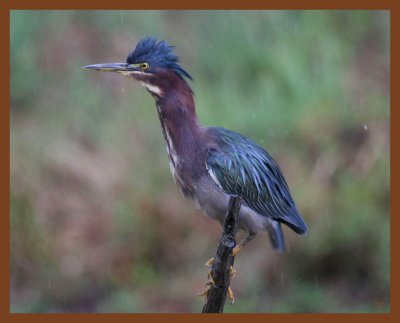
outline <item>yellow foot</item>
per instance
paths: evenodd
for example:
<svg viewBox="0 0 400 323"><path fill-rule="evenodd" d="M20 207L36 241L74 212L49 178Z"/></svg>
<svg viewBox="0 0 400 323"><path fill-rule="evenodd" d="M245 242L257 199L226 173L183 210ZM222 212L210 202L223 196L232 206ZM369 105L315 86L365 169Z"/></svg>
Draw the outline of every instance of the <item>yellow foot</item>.
<svg viewBox="0 0 400 323"><path fill-rule="evenodd" d="M242 248L243 246L239 244L233 248L232 252L232 256L236 256Z"/></svg>
<svg viewBox="0 0 400 323"><path fill-rule="evenodd" d="M214 280L213 282L212 277L210 281L206 283L206 287L204 291L196 296L200 297L204 297L205 298L205 302L207 302L208 298L208 295L210 290L210 286L214 285ZM234 294L231 288L229 287L227 291L227 295L229 299L230 303L230 304L234 304L235 299L234 298Z"/></svg>
<svg viewBox="0 0 400 323"><path fill-rule="evenodd" d="M196 296L201 297L205 297L205 301L207 301L208 295L210 288L210 286L215 286L215 282L213 278L212 279L211 270L208 274L208 280L206 284L205 283L206 288L205 288L204 292L201 293Z"/></svg>
<svg viewBox="0 0 400 323"><path fill-rule="evenodd" d="M229 286L227 293L228 297L230 301L230 304L233 304L234 302L234 294L231 288Z"/></svg>
<svg viewBox="0 0 400 323"><path fill-rule="evenodd" d="M230 279L233 279L236 275L236 271L234 267L232 266L230 266L229 271Z"/></svg>
<svg viewBox="0 0 400 323"><path fill-rule="evenodd" d="M211 258L207 261L205 265L208 267L212 267L212 263L213 264L215 260L213 256L212 258Z"/></svg>
<svg viewBox="0 0 400 323"><path fill-rule="evenodd" d="M234 294L231 288L229 287L227 291L227 294L230 301L230 304L233 304L234 302ZM236 271L234 267L232 266L230 266L229 271L230 279L233 279L236 275Z"/></svg>

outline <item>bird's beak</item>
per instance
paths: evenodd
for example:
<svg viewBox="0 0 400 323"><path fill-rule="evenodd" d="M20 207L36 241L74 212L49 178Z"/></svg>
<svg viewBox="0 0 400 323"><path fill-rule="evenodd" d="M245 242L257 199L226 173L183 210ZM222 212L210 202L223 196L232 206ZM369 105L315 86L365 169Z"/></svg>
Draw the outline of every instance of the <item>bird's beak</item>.
<svg viewBox="0 0 400 323"><path fill-rule="evenodd" d="M106 72L113 72L126 73L133 72L138 70L138 65L140 64L135 65L137 64L118 63L108 63L104 64L97 64L85 66L83 66L83 68Z"/></svg>

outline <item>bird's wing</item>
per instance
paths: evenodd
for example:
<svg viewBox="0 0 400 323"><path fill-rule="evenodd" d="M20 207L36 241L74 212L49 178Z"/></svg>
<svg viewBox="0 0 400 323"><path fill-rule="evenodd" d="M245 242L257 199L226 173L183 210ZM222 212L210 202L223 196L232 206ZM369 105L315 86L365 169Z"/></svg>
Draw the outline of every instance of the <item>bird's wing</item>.
<svg viewBox="0 0 400 323"><path fill-rule="evenodd" d="M296 232L302 234L306 233L307 227L304 221L298 211L292 198L287 184L278 165L266 151L252 141L241 135L223 128L209 128L218 142L217 148L212 146L208 151L206 160L206 164L209 175L218 186L224 191L229 194L241 196L248 206L255 211L260 214L286 224Z"/></svg>

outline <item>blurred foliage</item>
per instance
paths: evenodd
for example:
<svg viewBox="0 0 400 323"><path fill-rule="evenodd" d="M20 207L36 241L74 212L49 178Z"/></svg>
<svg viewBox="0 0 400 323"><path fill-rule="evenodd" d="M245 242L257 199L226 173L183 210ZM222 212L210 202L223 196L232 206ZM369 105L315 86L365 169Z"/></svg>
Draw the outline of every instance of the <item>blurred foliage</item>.
<svg viewBox="0 0 400 323"><path fill-rule="evenodd" d="M88 64L122 61L141 37L153 34L174 44L184 66L195 79L193 83L199 118L205 125L219 125L241 132L266 147L282 167L298 205L309 225L309 235L301 237L285 229L288 252L279 256L271 250L267 235L261 233L236 259L237 275L233 282L237 303L226 307L226 312L387 312L390 308L389 281L389 187L390 182L389 147L389 12L383 11L12 11L11 21L11 312L201 312L203 300L195 296L203 290L207 272L204 262L214 253L220 234L219 225L201 214L183 197L173 183L152 97L138 85L118 75L102 74L80 69Z"/></svg>

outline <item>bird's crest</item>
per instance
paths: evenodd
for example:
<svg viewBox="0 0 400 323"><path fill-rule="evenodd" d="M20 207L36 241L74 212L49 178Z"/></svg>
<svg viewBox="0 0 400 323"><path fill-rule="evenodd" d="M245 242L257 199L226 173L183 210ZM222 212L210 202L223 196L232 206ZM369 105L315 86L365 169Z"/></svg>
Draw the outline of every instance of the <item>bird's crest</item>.
<svg viewBox="0 0 400 323"><path fill-rule="evenodd" d="M148 37L140 40L133 51L128 54L127 61L128 64L134 64L139 63L146 62L153 66L170 69L174 70L178 75L182 77L186 77L192 80L192 77L178 64L179 60L178 56L173 51L174 46L169 45L167 41L163 40L159 41L154 37Z"/></svg>

